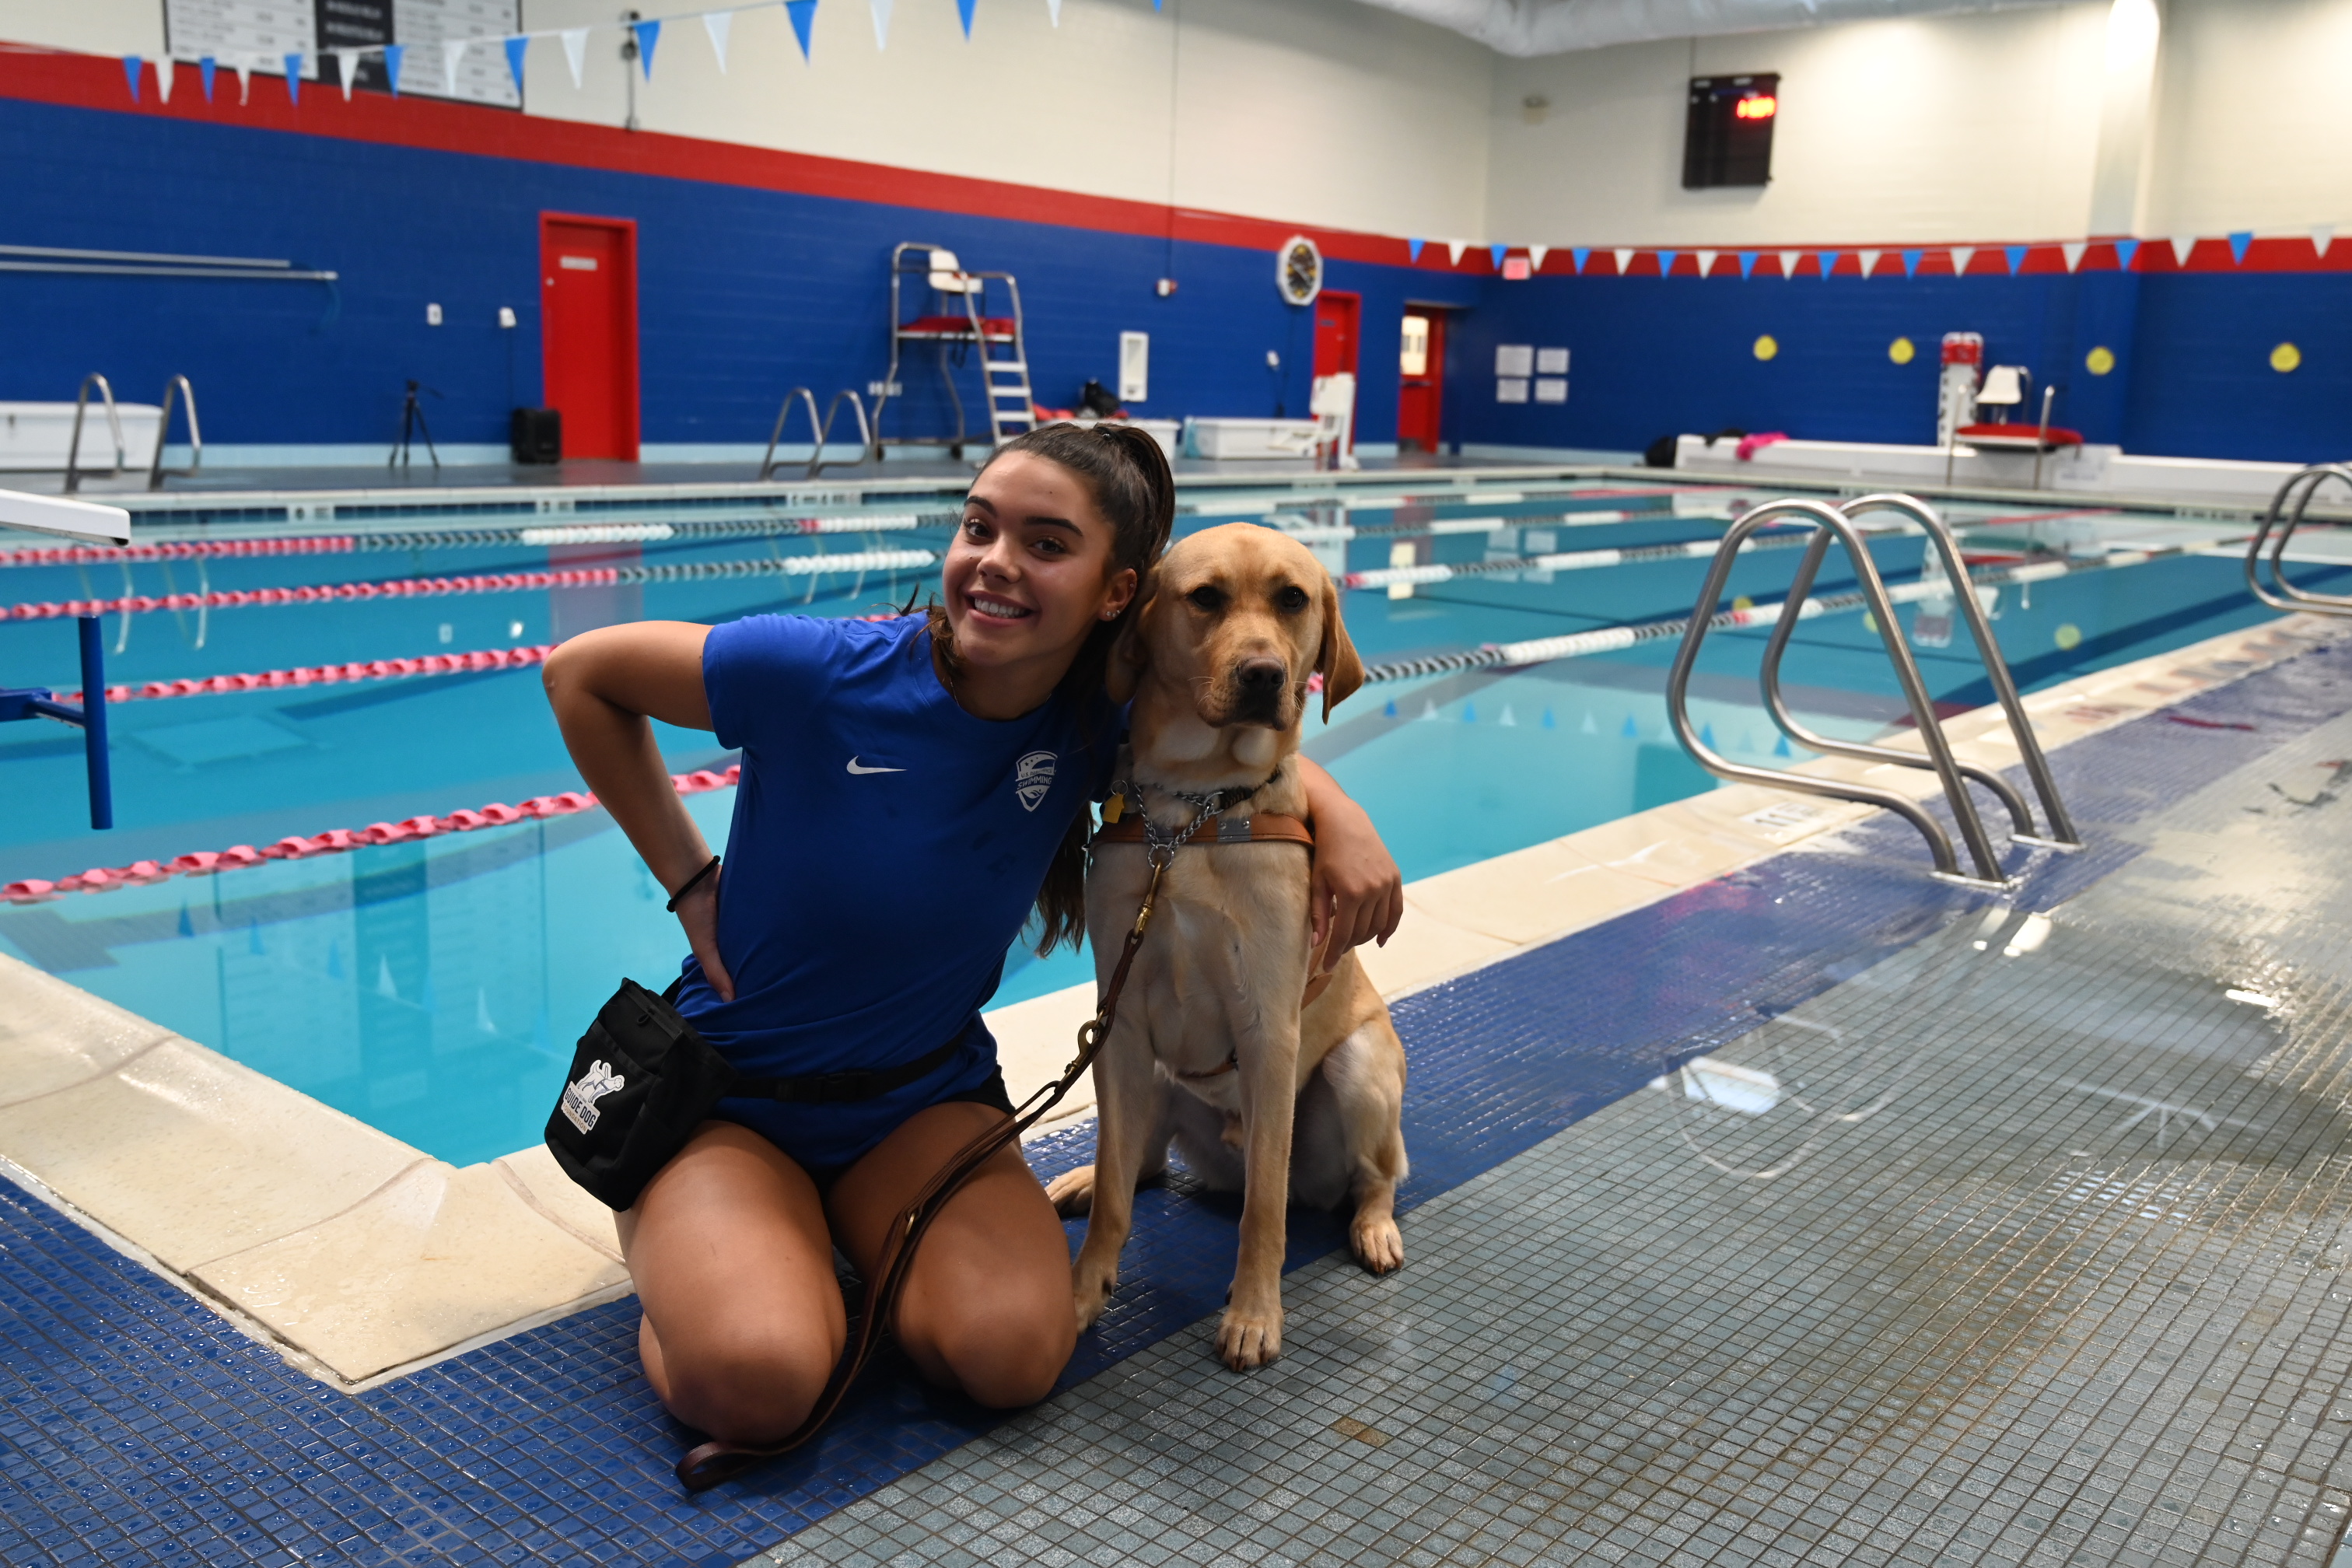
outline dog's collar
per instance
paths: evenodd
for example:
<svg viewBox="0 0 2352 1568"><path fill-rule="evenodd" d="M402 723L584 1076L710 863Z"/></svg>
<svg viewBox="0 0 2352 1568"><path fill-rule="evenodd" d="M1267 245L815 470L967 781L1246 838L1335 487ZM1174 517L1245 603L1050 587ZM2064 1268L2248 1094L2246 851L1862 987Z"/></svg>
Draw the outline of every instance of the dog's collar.
<svg viewBox="0 0 2352 1568"><path fill-rule="evenodd" d="M1291 818L1273 818L1262 813L1232 825L1222 820L1225 813L1255 797L1279 778L1281 765L1256 785L1193 795L1159 785L1140 785L1130 776L1117 782L1104 810L1105 831L1097 836L1142 840L1155 863L1164 864L1213 820L1219 822L1218 841L1243 841L1261 837L1313 842L1304 824ZM1152 820L1143 803L1143 794L1147 788L1195 807L1195 817L1181 830L1164 829ZM1259 821L1296 826L1296 831L1271 831L1263 835L1251 831ZM1132 826L1121 822L1129 803L1135 806ZM1241 827L1240 834L1228 834L1227 827Z"/></svg>

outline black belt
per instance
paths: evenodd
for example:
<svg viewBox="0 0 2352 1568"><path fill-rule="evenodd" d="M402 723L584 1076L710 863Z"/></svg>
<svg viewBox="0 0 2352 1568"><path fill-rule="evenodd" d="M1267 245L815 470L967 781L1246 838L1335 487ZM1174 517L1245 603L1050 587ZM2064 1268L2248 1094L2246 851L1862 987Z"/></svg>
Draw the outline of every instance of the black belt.
<svg viewBox="0 0 2352 1568"><path fill-rule="evenodd" d="M950 1061L961 1048L964 1034L961 1034L924 1056L895 1067L769 1079L739 1078L729 1091L729 1098L756 1098L791 1103L817 1104L854 1102L875 1099L923 1079Z"/></svg>

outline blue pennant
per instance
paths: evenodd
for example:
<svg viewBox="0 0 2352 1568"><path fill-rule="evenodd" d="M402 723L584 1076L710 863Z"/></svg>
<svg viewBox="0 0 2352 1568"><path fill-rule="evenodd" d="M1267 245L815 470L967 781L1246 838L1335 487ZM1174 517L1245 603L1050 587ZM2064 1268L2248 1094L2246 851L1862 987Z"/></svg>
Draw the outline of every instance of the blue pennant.
<svg viewBox="0 0 2352 1568"><path fill-rule="evenodd" d="M1502 268L1507 247L1500 243L1489 247L1490 253L1495 269L1499 272Z"/></svg>
<svg viewBox="0 0 2352 1568"><path fill-rule="evenodd" d="M395 98L399 97L399 81L403 61L406 48L406 45L394 44L385 46L383 51L384 65L392 96Z"/></svg>
<svg viewBox="0 0 2352 1568"><path fill-rule="evenodd" d="M210 55L200 58L199 64L203 91L207 104L213 101L215 79L217 68L216 58Z"/></svg>
<svg viewBox="0 0 2352 1568"><path fill-rule="evenodd" d="M1901 256L1906 277L1915 277L1924 256L1924 248L1909 248L1902 251Z"/></svg>
<svg viewBox="0 0 2352 1568"><path fill-rule="evenodd" d="M786 0L785 7L806 63L812 58L812 31L817 0Z"/></svg>
<svg viewBox="0 0 2352 1568"><path fill-rule="evenodd" d="M1386 703L1383 712L1383 716L1390 719L1396 719L1400 716L1397 704L1392 699Z"/></svg>
<svg viewBox="0 0 2352 1568"><path fill-rule="evenodd" d="M122 56L121 59L131 95L135 104L141 101L141 79L143 62L141 57L135 54Z"/></svg>
<svg viewBox="0 0 2352 1568"><path fill-rule="evenodd" d="M1548 730L1556 728L1556 720L1552 710L1547 708L1543 711L1540 722L1541 727Z"/></svg>
<svg viewBox="0 0 2352 1568"><path fill-rule="evenodd" d="M290 102L299 106L299 89L303 57L299 53L289 53L284 56L285 76Z"/></svg>
<svg viewBox="0 0 2352 1568"><path fill-rule="evenodd" d="M1700 737L1700 743L1711 751L1718 747L1711 727L1711 723L1703 723Z"/></svg>
<svg viewBox="0 0 2352 1568"><path fill-rule="evenodd" d="M194 932L189 907L184 902L179 912L176 928L178 936L192 937Z"/></svg>
<svg viewBox="0 0 2352 1568"><path fill-rule="evenodd" d="M1571 253L1575 272L1581 274L1591 253L1591 247L1578 247L1572 248Z"/></svg>
<svg viewBox="0 0 2352 1568"><path fill-rule="evenodd" d="M2010 245L2003 247L2010 274L2013 276L2018 275L2028 250L2028 247L2021 245Z"/></svg>
<svg viewBox="0 0 2352 1568"><path fill-rule="evenodd" d="M957 0L959 15L964 37L969 40L972 28L977 0Z"/></svg>
<svg viewBox="0 0 2352 1568"><path fill-rule="evenodd" d="M1778 739L1773 749L1773 755L1781 758L1790 758L1793 753L1788 738L1784 734Z"/></svg>
<svg viewBox="0 0 2352 1568"><path fill-rule="evenodd" d="M2126 271L2131 270L2141 242L2137 239L2122 239L2116 242L2118 268Z"/></svg>
<svg viewBox="0 0 2352 1568"><path fill-rule="evenodd" d="M1761 254L1756 251L1740 251L1738 256L1740 273L1744 279L1750 278Z"/></svg>
<svg viewBox="0 0 2352 1568"><path fill-rule="evenodd" d="M1410 260L1416 265L1426 245L1425 240L1419 238L1409 238L1407 242Z"/></svg>
<svg viewBox="0 0 2352 1568"><path fill-rule="evenodd" d="M1640 731L1634 717L1629 713L1625 720L1620 732L1622 738L1638 739Z"/></svg>
<svg viewBox="0 0 2352 1568"><path fill-rule="evenodd" d="M656 19L635 23L632 27L638 44L640 63L646 79L649 80L653 58L662 26L661 21Z"/></svg>
<svg viewBox="0 0 2352 1568"><path fill-rule="evenodd" d="M1656 252L1659 276L1665 277L1671 273L1679 252L1675 250L1660 250Z"/></svg>
<svg viewBox="0 0 2352 1568"><path fill-rule="evenodd" d="M2247 255L2253 237L2252 231L2237 231L2230 233L2227 237L2235 265L2242 265Z"/></svg>
<svg viewBox="0 0 2352 1568"><path fill-rule="evenodd" d="M1473 723L1476 722L1475 708L1475 703L1465 702L1463 713L1463 721L1466 723Z"/></svg>
<svg viewBox="0 0 2352 1568"><path fill-rule="evenodd" d="M504 48L512 79L519 93L523 89L525 57L529 43L529 36L520 35L504 39Z"/></svg>

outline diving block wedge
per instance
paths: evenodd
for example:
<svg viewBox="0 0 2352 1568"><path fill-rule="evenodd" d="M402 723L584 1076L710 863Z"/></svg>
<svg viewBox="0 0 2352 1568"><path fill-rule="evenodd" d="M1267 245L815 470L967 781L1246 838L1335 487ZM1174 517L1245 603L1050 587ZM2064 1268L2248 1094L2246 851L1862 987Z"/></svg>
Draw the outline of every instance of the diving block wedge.
<svg viewBox="0 0 2352 1568"><path fill-rule="evenodd" d="M0 525L100 544L127 544L130 539L130 514L125 509L61 498L0 489Z"/></svg>

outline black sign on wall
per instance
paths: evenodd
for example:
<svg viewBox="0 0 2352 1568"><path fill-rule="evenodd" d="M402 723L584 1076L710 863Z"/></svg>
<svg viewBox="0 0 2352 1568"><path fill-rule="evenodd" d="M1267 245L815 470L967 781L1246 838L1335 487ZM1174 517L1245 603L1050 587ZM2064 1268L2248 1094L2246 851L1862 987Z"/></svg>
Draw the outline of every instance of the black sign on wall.
<svg viewBox="0 0 2352 1568"><path fill-rule="evenodd" d="M386 45L394 42L394 0L315 0L316 36L322 64L321 77L341 83L326 62L333 49ZM353 80L357 88L387 92L390 85L382 54L371 53L358 58Z"/></svg>
<svg viewBox="0 0 2352 1568"><path fill-rule="evenodd" d="M1682 184L1685 190L1722 186L1762 186L1769 182L1773 130L1779 111L1778 73L1690 79L1686 116L1685 148Z"/></svg>

